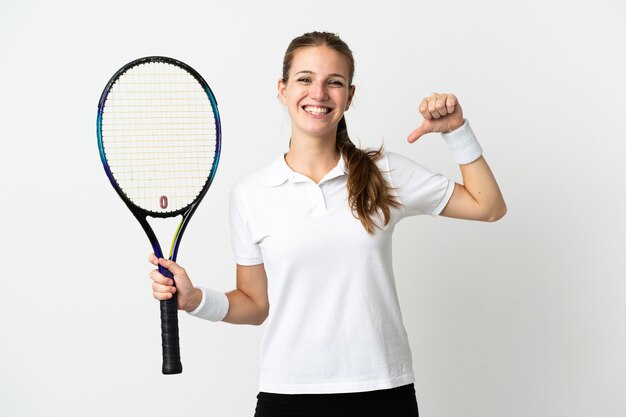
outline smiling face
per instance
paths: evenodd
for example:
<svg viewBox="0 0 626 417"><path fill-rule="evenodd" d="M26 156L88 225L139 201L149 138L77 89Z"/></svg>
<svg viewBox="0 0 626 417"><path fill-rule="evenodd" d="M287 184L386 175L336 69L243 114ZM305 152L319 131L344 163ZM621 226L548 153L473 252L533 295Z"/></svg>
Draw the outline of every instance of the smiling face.
<svg viewBox="0 0 626 417"><path fill-rule="evenodd" d="M338 52L325 46L303 47L295 52L289 71L288 78L280 80L278 84L279 97L288 110L292 123L292 139L305 135L311 137L335 139L338 123L349 106L355 90L351 83L350 65L347 58Z"/></svg>

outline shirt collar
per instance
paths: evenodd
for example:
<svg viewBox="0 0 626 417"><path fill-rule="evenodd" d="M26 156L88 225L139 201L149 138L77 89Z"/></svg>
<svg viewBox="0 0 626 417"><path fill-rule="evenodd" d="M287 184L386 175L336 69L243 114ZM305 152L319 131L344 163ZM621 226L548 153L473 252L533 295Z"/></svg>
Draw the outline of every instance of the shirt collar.
<svg viewBox="0 0 626 417"><path fill-rule="evenodd" d="M287 164L283 154L268 167L268 182L270 186L279 186L288 181L291 182L306 182L311 181L309 178L302 174L293 171ZM320 182L320 184L326 181L348 174L348 168L341 154L340 158L336 166L325 175Z"/></svg>

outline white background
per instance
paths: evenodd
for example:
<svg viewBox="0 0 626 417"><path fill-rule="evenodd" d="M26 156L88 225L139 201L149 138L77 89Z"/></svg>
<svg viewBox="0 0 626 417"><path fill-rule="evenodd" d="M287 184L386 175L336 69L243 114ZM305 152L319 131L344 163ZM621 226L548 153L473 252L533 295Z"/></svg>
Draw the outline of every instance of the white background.
<svg viewBox="0 0 626 417"><path fill-rule="evenodd" d="M409 146L404 139L421 121L416 109L421 98L433 92L456 92L503 190L510 211L502 221L491 224L425 217L408 219L398 226L394 243L397 286L413 351L420 415L428 417L626 416L626 294L624 164L626 129L626 5L619 0L507 1L275 1L72 1L2 0L0 7L0 166L1 190L0 415L5 416L252 416L255 401L261 328L202 322L182 313L180 322L184 374L161 376L158 304L151 298L147 258L150 248L142 230L112 189L99 162L95 123L99 96L110 76L127 61L146 55L173 56L193 66L210 83L218 99L223 123L223 155L216 179L186 233L179 258L197 283L226 291L235 285L227 221L228 191L236 179L269 163L288 147L289 119L275 95L284 50L292 38L311 29L337 32L353 49L356 60L356 102L347 115L351 136L363 146L385 145L459 181L458 169L437 134Z"/></svg>

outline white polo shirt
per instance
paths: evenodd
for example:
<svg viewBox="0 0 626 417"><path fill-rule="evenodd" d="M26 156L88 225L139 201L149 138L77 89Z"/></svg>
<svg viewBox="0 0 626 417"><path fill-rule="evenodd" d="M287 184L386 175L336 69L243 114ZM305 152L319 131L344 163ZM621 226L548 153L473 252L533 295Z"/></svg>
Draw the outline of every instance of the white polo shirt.
<svg viewBox="0 0 626 417"><path fill-rule="evenodd" d="M261 346L261 368L260 391L291 394L353 392L385 389L412 383L414 379L410 350L400 311L392 269L392 233L397 222L406 216L421 214L438 215L446 205L454 188L454 182L398 154L387 152L376 163L403 207L392 210L390 222L372 235L368 234L348 206L347 169L343 159L317 184L307 177L291 170L282 156L268 167L238 181L231 191L231 237L236 262L241 265L263 264L267 274L270 309Z"/></svg>

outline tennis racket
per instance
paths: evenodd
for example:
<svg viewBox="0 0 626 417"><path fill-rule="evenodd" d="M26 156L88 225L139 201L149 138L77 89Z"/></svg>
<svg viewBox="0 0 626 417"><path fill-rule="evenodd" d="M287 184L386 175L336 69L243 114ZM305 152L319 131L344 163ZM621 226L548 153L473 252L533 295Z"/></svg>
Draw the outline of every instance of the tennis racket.
<svg viewBox="0 0 626 417"><path fill-rule="evenodd" d="M149 239L156 257L163 257L161 247L147 217L164 218L182 216L170 248L169 259L175 261L183 234L193 214L212 183L219 161L221 145L220 120L216 100L209 86L197 71L177 60L156 55L132 61L117 71L107 84L100 98L97 119L97 134L100 156L106 173L115 190L139 222ZM183 372L180 356L176 294L171 299L160 302L163 362L162 374L175 374ZM173 277L171 272L159 266L160 273L168 277Z"/></svg>

